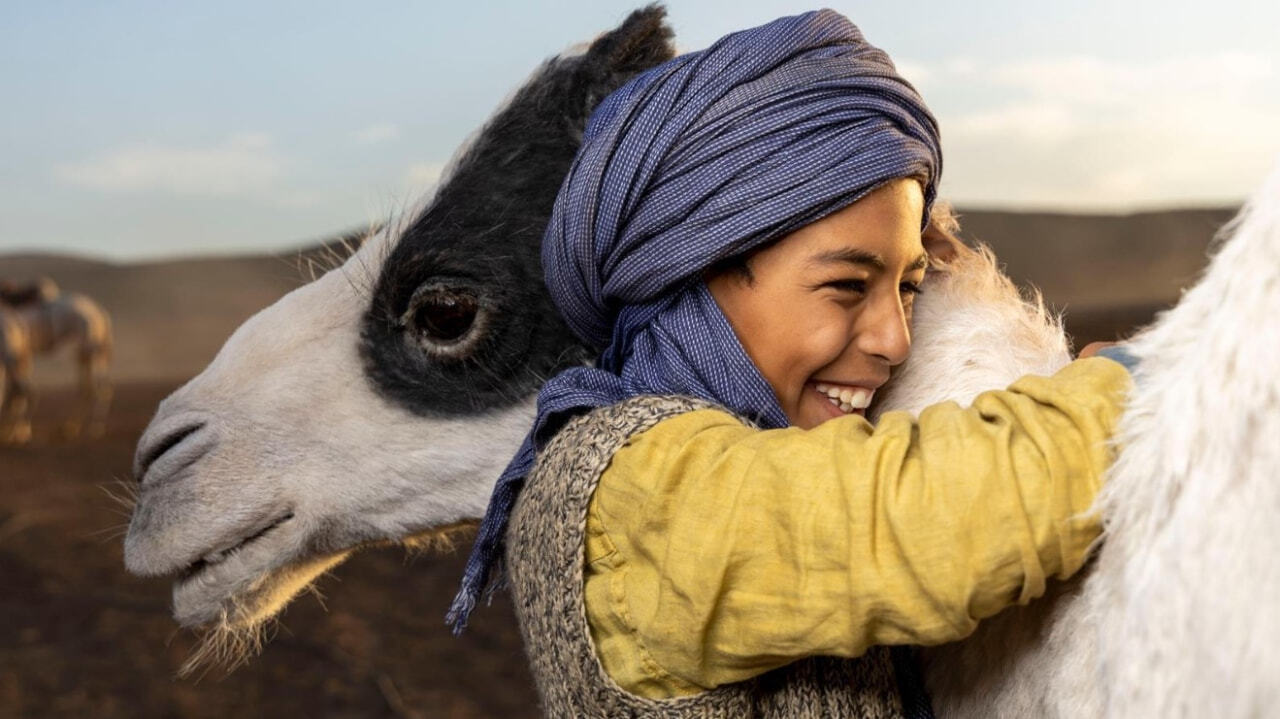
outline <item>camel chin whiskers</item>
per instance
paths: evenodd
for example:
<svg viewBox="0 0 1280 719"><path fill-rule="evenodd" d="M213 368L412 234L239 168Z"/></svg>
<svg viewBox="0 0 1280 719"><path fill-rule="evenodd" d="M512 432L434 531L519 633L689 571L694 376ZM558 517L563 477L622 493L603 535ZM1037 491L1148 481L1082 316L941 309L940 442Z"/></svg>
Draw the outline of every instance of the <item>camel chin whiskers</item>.
<svg viewBox="0 0 1280 719"><path fill-rule="evenodd" d="M379 540L333 554L309 559L265 574L254 581L247 590L227 599L216 620L196 629L199 641L177 672L179 678L190 678L216 667L229 674L259 654L274 632L280 613L299 595L310 592L323 604L323 598L316 586L318 580L359 550L403 547L410 558L453 552L463 542L473 537L478 524L474 519L421 530L400 539Z"/></svg>
<svg viewBox="0 0 1280 719"><path fill-rule="evenodd" d="M460 544L465 548L474 536L480 522L474 520L465 520L457 523L416 532L394 543L404 547L409 557L413 558L426 555L436 555L454 552L458 549Z"/></svg>
<svg viewBox="0 0 1280 719"><path fill-rule="evenodd" d="M251 624L239 624L231 618L239 610L233 609L225 612L219 620L208 626L197 630L198 639L195 647L175 674L180 679L201 678L212 668L222 668L227 675L260 653L268 638L268 627L272 620Z"/></svg>
<svg viewBox="0 0 1280 719"><path fill-rule="evenodd" d="M224 669L228 674L260 652L279 613L299 594L312 589L315 581L348 558L354 550L346 550L338 553L308 559L265 574L254 581L246 591L228 598L215 621L196 629L199 638L195 648L176 673L181 678L187 678L216 666Z"/></svg>

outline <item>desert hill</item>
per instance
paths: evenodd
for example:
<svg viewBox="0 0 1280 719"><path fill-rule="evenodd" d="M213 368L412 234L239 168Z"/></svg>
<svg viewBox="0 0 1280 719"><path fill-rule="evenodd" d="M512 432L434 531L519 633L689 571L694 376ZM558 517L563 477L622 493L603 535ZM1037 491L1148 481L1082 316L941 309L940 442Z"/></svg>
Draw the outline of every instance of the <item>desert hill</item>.
<svg viewBox="0 0 1280 719"><path fill-rule="evenodd" d="M1232 208L1148 212L1125 215L1088 215L977 210L960 211L966 239L989 243L1017 282L1038 286L1052 305L1067 312L1068 326L1079 344L1096 339L1110 339L1150 320L1156 311L1171 304L1204 266L1214 233L1236 212ZM305 281L306 258L316 258L324 242L300 250L272 254L117 264L78 257L36 254L0 256L0 277L21 278L48 275L66 290L85 293L97 299L113 314L117 343L113 374L118 381L177 381L198 374L233 330L249 316ZM37 380L42 384L57 384L70 380L69 362L42 363Z"/></svg>
<svg viewBox="0 0 1280 719"><path fill-rule="evenodd" d="M1106 324L1107 315L1132 315L1139 324L1148 321L1155 311L1175 303L1183 289L1192 284L1206 264L1211 243L1218 230L1236 214L1236 207L1147 212L1125 215L1094 215L984 211L961 212L961 221L966 239L989 243L1015 280L1036 285L1052 305L1067 312L1068 323L1079 339L1093 323ZM1126 322L1112 322L1117 332L1126 330ZM1109 327L1099 327L1099 339L1111 331Z"/></svg>

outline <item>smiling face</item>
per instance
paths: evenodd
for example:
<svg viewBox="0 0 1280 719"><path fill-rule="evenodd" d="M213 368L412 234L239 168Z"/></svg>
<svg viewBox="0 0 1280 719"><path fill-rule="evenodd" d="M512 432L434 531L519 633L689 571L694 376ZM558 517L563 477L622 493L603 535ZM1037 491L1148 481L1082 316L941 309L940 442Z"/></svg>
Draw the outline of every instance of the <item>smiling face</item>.
<svg viewBox="0 0 1280 719"><path fill-rule="evenodd" d="M864 413L875 391L889 379L890 368L905 361L911 345L909 325L913 300L925 275L926 257L921 241L922 191L918 181L906 178L890 181L851 205L790 234L748 257L745 271L725 270L707 278L707 285L747 353L768 382L792 425L808 429L837 416Z"/></svg>

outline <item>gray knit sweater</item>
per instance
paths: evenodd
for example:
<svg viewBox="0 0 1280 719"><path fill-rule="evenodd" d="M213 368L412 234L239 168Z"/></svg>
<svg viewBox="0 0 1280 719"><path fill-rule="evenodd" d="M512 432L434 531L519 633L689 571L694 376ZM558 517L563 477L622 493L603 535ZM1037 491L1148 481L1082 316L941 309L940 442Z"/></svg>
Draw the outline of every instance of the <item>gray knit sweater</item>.
<svg viewBox="0 0 1280 719"><path fill-rule="evenodd" d="M589 500L612 455L632 436L671 416L712 405L689 398L644 396L595 410L568 423L540 455L515 508L507 533L507 565L518 618L545 715L553 717L793 717L802 718L851 717L881 719L903 715L888 650L876 647L857 660L811 657L745 682L720 687L693 696L652 701L627 693L607 676L595 653L584 608L584 533Z"/></svg>

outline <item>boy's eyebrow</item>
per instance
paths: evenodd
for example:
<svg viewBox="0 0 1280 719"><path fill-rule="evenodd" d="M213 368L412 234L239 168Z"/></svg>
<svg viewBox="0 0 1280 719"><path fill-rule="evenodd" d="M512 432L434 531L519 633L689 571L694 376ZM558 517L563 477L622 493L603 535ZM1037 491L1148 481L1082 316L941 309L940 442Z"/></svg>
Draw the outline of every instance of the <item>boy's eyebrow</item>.
<svg viewBox="0 0 1280 719"><path fill-rule="evenodd" d="M810 257L808 263L814 265L823 265L837 263L851 264L865 266L881 271L886 270L886 264L882 257L874 253L855 248L841 248L843 249L823 251ZM915 271L926 267L929 259L923 252L904 269L908 272Z"/></svg>
<svg viewBox="0 0 1280 719"><path fill-rule="evenodd" d="M878 255L867 251L855 248L842 248L834 250L828 250L814 255L809 258L809 264L822 265L840 263L869 266L875 269L883 271L886 267L884 260Z"/></svg>

